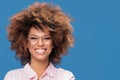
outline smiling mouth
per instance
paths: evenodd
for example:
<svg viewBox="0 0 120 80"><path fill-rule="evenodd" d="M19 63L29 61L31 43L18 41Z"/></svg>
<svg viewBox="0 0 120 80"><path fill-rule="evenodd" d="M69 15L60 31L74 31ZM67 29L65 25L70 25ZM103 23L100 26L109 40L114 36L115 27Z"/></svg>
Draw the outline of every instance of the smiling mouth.
<svg viewBox="0 0 120 80"><path fill-rule="evenodd" d="M36 49L35 51L39 54L44 54L46 50L44 49Z"/></svg>

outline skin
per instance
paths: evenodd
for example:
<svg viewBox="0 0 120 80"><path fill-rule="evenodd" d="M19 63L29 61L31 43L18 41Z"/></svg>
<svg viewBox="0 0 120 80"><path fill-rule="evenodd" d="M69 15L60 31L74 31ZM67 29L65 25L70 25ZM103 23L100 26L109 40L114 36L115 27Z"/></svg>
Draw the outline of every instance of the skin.
<svg viewBox="0 0 120 80"><path fill-rule="evenodd" d="M41 75L42 75L48 66L49 64L49 56L53 48L52 40L50 36L48 31L44 31L44 32L35 28L32 27L30 30L29 34L28 35L28 39L27 48L28 48L31 55L31 58L30 65L37 74L39 78Z"/></svg>

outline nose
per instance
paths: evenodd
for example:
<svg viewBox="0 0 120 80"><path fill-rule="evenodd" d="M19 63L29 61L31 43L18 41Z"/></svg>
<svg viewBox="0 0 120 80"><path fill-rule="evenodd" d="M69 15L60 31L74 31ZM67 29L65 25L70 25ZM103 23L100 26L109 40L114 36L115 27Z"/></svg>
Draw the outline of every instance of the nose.
<svg viewBox="0 0 120 80"><path fill-rule="evenodd" d="M37 43L39 47L40 46L43 46L44 44L44 42L42 38L39 38Z"/></svg>

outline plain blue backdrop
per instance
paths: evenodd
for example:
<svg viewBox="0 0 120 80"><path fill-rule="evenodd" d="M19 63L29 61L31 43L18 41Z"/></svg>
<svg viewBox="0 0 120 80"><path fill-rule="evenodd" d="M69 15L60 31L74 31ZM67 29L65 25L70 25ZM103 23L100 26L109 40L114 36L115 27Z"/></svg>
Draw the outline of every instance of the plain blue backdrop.
<svg viewBox="0 0 120 80"><path fill-rule="evenodd" d="M69 54L62 59L62 63L60 67L67 69L73 72L76 77L76 80L120 80L120 1L118 0L67 0L18 0L12 0L10 1L6 0L2 0L0 3L0 55L0 62L1 60L0 67L0 80L3 80L3 78L7 71L21 67L19 60L15 60L15 54L14 52L10 50L10 44L8 40L7 39L7 35L6 26L8 26L10 17L17 13L26 8L30 5L37 1L40 2L46 1L47 2L51 2L55 4L60 6L64 12L70 15L76 21L72 22L72 24L74 26L75 46L69 50Z"/></svg>

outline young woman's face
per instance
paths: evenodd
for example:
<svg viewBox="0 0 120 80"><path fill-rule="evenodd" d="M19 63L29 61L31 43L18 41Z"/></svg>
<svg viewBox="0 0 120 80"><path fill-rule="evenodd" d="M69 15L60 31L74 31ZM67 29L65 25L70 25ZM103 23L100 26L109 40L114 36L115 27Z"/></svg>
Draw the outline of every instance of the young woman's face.
<svg viewBox="0 0 120 80"><path fill-rule="evenodd" d="M27 46L31 55L31 60L44 61L48 61L49 60L49 56L53 48L52 40L50 35L48 31L44 32L35 28L31 28L29 33L28 36L28 42Z"/></svg>

